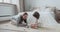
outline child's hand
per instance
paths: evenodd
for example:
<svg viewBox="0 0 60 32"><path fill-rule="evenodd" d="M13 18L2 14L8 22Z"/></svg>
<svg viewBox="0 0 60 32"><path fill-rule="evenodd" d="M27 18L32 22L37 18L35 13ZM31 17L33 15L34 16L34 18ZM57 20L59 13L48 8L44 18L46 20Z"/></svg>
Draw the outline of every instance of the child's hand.
<svg viewBox="0 0 60 32"><path fill-rule="evenodd" d="M38 28L37 24L31 24L31 28L37 29Z"/></svg>

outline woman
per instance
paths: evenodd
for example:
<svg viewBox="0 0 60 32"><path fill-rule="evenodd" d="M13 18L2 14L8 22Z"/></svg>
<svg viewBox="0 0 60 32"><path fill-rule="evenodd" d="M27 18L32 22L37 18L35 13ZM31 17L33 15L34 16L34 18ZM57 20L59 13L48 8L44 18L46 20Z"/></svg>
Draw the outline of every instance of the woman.
<svg viewBox="0 0 60 32"><path fill-rule="evenodd" d="M25 22L27 26L27 21L28 13L25 12L24 14L18 16L18 15L12 17L12 20L16 22L15 23L16 25L23 24L22 22Z"/></svg>

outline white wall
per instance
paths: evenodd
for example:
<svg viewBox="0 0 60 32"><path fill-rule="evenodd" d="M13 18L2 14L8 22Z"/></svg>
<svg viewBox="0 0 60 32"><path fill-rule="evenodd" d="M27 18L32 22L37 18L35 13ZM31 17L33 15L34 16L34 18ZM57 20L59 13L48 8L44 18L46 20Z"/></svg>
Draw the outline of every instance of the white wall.
<svg viewBox="0 0 60 32"><path fill-rule="evenodd" d="M58 8L60 8L60 3L59 5L60 1L60 0L25 0L25 10L28 10L32 7L40 7L51 6L55 7L56 6Z"/></svg>

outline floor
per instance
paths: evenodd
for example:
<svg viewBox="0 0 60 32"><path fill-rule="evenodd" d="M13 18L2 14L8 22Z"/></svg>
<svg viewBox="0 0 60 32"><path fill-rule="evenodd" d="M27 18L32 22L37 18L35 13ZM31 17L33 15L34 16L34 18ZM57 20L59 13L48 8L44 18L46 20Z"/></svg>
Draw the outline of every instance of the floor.
<svg viewBox="0 0 60 32"><path fill-rule="evenodd" d="M60 30L57 26L57 29L55 29L43 28L42 27L38 29L27 28L25 27L20 27L13 25L12 25L10 21L5 21L7 22L0 22L0 32L60 32Z"/></svg>

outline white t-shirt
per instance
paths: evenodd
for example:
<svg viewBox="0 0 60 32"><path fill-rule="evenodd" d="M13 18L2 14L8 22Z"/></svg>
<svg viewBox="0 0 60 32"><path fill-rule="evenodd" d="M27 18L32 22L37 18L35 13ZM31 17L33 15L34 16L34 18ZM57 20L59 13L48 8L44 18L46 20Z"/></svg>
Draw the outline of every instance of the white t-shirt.
<svg viewBox="0 0 60 32"><path fill-rule="evenodd" d="M37 19L32 15L28 16L27 23L28 21L28 25L35 24Z"/></svg>

